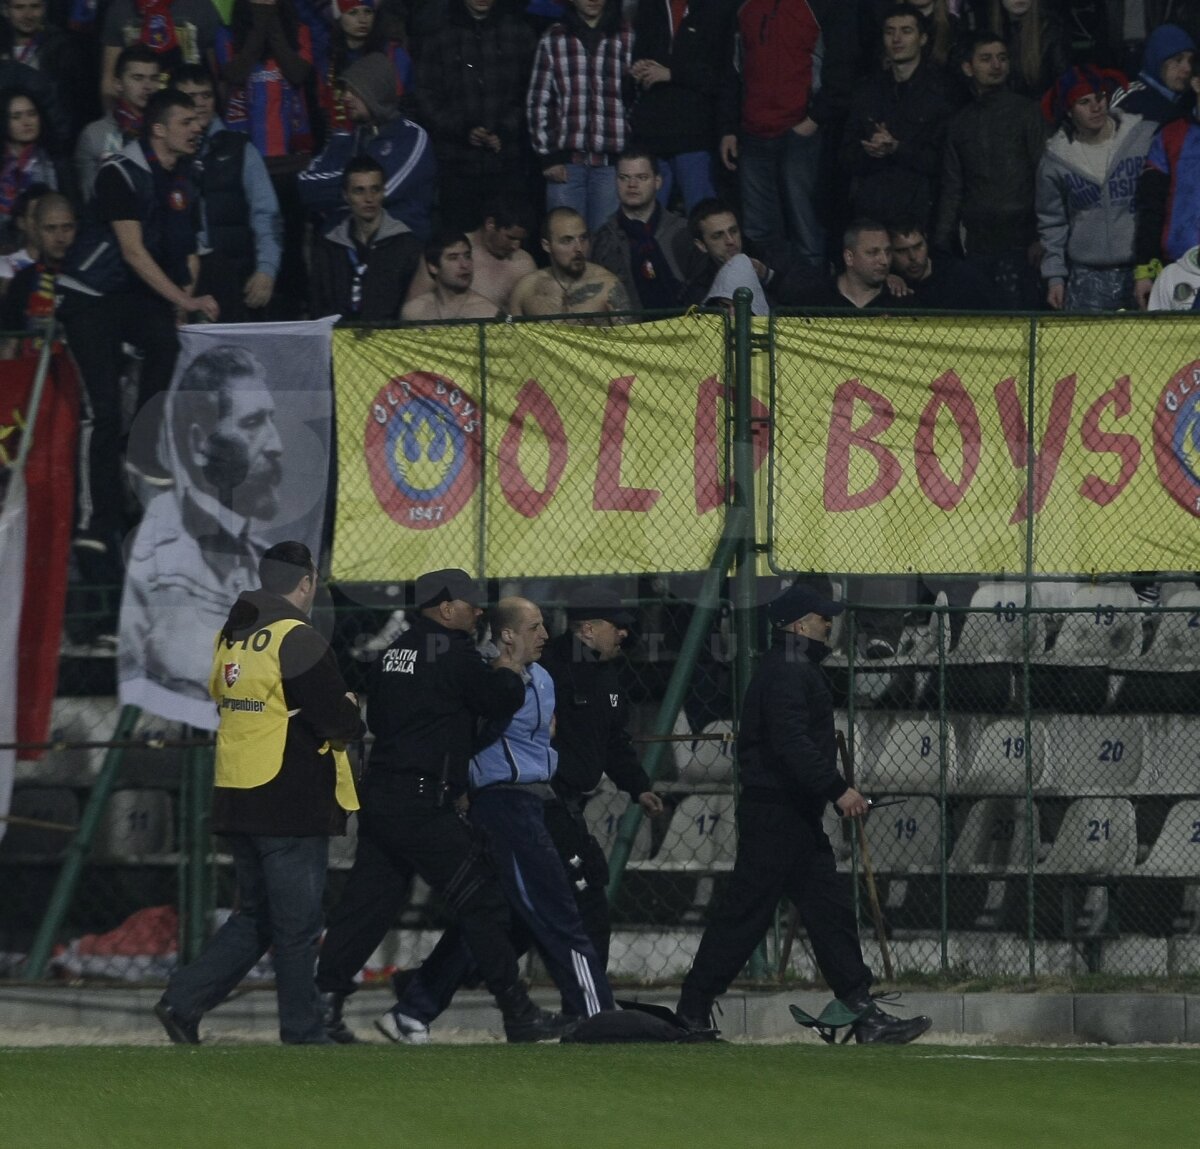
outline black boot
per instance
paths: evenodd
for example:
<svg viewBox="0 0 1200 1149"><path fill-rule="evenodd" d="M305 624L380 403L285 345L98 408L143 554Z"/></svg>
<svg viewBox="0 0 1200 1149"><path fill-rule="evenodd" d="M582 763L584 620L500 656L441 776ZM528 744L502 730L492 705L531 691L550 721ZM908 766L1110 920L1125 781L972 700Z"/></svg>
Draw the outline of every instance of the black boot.
<svg viewBox="0 0 1200 1149"><path fill-rule="evenodd" d="M720 1032L715 1021L713 1003L698 1003L682 999L674 1014L678 1025L692 1034L692 1040L705 1040L718 1041Z"/></svg>
<svg viewBox="0 0 1200 1149"><path fill-rule="evenodd" d="M358 1044L359 1040L344 1020L343 1009L347 995L339 993L332 992L321 995L321 1002L325 1032L332 1041L339 1044Z"/></svg>
<svg viewBox="0 0 1200 1149"><path fill-rule="evenodd" d="M901 1019L884 1012L865 986L839 999L847 1008L861 1015L851 1028L857 1043L907 1044L927 1032L933 1023L931 1018L921 1015L908 1019Z"/></svg>
<svg viewBox="0 0 1200 1149"><path fill-rule="evenodd" d="M574 1027L575 1021L560 1014L551 1013L536 1006L529 997L524 983L519 982L495 997L503 1015L506 1038L509 1043L527 1043L558 1040Z"/></svg>

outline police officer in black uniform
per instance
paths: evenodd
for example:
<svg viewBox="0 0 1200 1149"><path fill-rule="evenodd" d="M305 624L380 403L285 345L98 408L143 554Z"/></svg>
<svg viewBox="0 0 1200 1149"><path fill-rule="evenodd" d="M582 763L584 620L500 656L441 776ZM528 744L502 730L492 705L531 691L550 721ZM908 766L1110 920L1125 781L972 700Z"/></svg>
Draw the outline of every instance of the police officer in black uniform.
<svg viewBox="0 0 1200 1149"><path fill-rule="evenodd" d="M662 815L663 805L641 767L628 730L628 707L619 683L616 662L634 621L614 590L588 585L577 588L568 599L568 631L547 645L540 661L554 679L556 699L556 745L560 757L553 783L556 799L545 806L545 822L576 889L576 899L585 927L603 963L607 964L611 927L607 895L608 865L602 848L589 831L582 813L588 796L606 775L651 817Z"/></svg>
<svg viewBox="0 0 1200 1149"><path fill-rule="evenodd" d="M834 802L843 818L866 815L869 803L838 772L832 693L820 663L828 654L832 617L845 608L802 584L795 584L771 604L769 611L777 639L748 684L737 741L741 793L738 811L738 851L730 883L702 938L695 962L684 982L677 1011L681 1022L696 1031L712 1030L711 1006L743 967L763 937L783 894L792 900L807 931L820 972L838 999L859 1016L853 1028L857 1042L909 1043L931 1026L929 1017L898 1019L881 1011L869 991L873 975L863 961L856 920L845 881L837 875L833 851L820 822L827 802Z"/></svg>
<svg viewBox="0 0 1200 1149"><path fill-rule="evenodd" d="M563 1021L533 1005L518 974L517 958L510 941L507 902L484 853L456 809L455 802L467 789L467 769L477 720L506 724L526 698L520 662L504 647L491 667L474 648L474 633L480 613L478 588L465 571L448 568L420 576L415 587L418 615L412 627L382 652L369 689L367 723L375 738L363 787L356 858L340 901L331 912L317 972L317 986L325 996L329 1036L344 1043L355 1040L342 1018L343 1001L355 988L354 978L394 922L416 872L453 910L485 984L497 999L509 1041L533 1041L561 1036Z"/></svg>

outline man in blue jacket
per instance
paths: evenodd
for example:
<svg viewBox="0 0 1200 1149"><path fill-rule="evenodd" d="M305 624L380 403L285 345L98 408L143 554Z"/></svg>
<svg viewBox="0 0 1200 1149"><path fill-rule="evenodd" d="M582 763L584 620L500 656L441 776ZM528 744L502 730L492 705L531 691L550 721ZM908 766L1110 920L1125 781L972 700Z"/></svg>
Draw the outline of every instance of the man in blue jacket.
<svg viewBox="0 0 1200 1149"><path fill-rule="evenodd" d="M400 114L397 104L395 72L390 60L381 53L371 53L358 60L345 71L346 102L349 116L358 126L354 132L333 134L323 150L298 177L299 196L307 208L321 216L326 228L345 216L345 203L342 196L344 172L353 157L368 156L380 163L385 172L384 205L390 214L404 223L423 243L431 237L431 217L436 188L436 163L426 131Z"/></svg>
<svg viewBox="0 0 1200 1149"><path fill-rule="evenodd" d="M493 640L523 665L525 700L509 721L485 727L470 765L470 822L486 835L490 853L514 915L534 939L548 971L561 992L565 1015L581 1018L615 1007L604 967L584 927L565 869L544 822L544 805L555 796L550 784L557 767L557 752L550 743L555 704L554 683L549 673L536 662L548 638L539 608L527 599L507 598L496 604L491 620ZM381 1032L395 1042L422 1043L428 1040L428 1024L443 1010L472 967L471 955L456 930L448 930L414 976L400 980L398 1004L376 1023Z"/></svg>

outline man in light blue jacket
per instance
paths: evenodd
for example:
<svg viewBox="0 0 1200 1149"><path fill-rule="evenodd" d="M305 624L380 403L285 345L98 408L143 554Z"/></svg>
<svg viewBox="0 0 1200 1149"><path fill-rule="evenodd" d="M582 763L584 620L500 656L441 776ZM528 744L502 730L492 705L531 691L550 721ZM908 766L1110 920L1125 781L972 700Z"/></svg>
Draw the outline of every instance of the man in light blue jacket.
<svg viewBox="0 0 1200 1149"><path fill-rule="evenodd" d="M616 1007L604 968L584 927L566 873L544 822L544 804L555 796L550 784L557 766L557 752L550 744L555 703L554 683L549 673L536 662L548 637L539 608L527 599L510 598L500 600L490 616L493 640L513 653L524 668L525 698L522 706L502 729L483 731L470 765L470 822L487 837L490 853L515 916L535 942L548 971L562 994L564 1013L582 1018ZM474 964L457 930L451 928L415 974L399 980L397 1005L380 1019L376 1027L394 1042L421 1043L428 1040L428 1024L443 1010Z"/></svg>

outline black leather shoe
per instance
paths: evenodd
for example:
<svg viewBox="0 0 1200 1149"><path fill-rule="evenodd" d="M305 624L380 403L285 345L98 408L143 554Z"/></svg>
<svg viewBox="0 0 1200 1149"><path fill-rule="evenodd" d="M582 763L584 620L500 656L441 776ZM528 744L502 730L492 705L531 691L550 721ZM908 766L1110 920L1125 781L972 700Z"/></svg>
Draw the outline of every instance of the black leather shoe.
<svg viewBox="0 0 1200 1149"><path fill-rule="evenodd" d="M346 995L339 993L326 993L321 995L322 1014L326 1034L334 1043L341 1044L359 1043L359 1040L344 1020L343 1011Z"/></svg>
<svg viewBox="0 0 1200 1149"><path fill-rule="evenodd" d="M579 1020L560 1013L552 1013L531 1004L531 1011L519 1017L506 1018L504 1024L506 1038L509 1043L529 1043L559 1040L574 1028Z"/></svg>
<svg viewBox="0 0 1200 1149"><path fill-rule="evenodd" d="M154 1014L162 1025L172 1043L197 1045L201 1043L198 1031L198 1019L192 1020L184 1019L171 1007L163 999L154 1006Z"/></svg>
<svg viewBox="0 0 1200 1149"><path fill-rule="evenodd" d="M860 1017L851 1028L857 1043L907 1044L917 1039L931 1028L932 1018L922 1015L907 1019L898 1018L883 1011L870 993L864 990L840 1000L850 1009L860 1013Z"/></svg>

